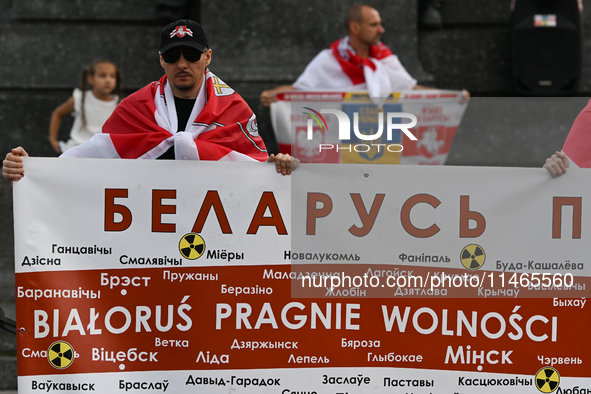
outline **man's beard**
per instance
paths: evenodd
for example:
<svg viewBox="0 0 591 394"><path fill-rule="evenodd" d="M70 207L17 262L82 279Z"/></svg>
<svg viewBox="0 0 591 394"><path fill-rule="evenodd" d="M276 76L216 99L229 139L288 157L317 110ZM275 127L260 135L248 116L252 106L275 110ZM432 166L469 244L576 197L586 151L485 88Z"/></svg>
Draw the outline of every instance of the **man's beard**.
<svg viewBox="0 0 591 394"><path fill-rule="evenodd" d="M195 85L194 81L193 83L181 85L174 83L175 88L179 90L180 91L188 91L193 89Z"/></svg>

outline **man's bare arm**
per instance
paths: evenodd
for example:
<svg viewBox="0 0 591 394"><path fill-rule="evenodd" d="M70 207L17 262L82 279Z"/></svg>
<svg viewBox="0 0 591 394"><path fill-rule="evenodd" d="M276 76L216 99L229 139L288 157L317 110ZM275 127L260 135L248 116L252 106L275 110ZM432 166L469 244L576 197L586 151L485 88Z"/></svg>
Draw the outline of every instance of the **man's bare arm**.
<svg viewBox="0 0 591 394"><path fill-rule="evenodd" d="M294 87L291 85L283 85L272 89L266 90L261 93L260 100L261 104L265 107L269 107L271 103L277 101L277 96L276 98L277 92L294 90Z"/></svg>

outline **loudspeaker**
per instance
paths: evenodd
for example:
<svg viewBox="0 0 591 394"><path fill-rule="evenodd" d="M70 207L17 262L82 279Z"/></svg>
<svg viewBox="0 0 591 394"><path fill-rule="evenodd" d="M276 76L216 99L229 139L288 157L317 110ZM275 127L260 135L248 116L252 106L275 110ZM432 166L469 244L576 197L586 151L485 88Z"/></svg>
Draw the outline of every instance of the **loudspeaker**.
<svg viewBox="0 0 591 394"><path fill-rule="evenodd" d="M582 0L513 0L513 7L511 27L511 42L513 81L516 89L520 94L527 95L563 96L573 94L577 89L581 73L582 59Z"/></svg>

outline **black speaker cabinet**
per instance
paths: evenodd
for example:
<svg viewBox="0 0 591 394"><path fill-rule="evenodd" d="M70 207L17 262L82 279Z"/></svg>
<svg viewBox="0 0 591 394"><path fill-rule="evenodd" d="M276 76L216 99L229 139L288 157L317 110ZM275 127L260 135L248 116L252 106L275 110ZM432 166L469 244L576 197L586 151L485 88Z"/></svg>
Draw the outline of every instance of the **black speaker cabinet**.
<svg viewBox="0 0 591 394"><path fill-rule="evenodd" d="M576 92L581 72L582 58L582 0L514 0L513 7L511 29L511 44L513 77L516 90L522 95L543 96L561 96L570 95Z"/></svg>

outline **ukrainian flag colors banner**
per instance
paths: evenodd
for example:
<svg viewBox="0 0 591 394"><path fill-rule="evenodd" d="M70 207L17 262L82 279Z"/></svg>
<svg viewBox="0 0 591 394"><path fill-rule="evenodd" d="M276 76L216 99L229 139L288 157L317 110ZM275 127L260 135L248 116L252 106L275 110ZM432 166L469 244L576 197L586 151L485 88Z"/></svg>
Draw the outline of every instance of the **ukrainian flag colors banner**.
<svg viewBox="0 0 591 394"><path fill-rule="evenodd" d="M461 91L415 90L414 91L393 93L389 98L372 99L365 93L313 92L292 91L277 94L278 101L271 104L271 120L280 151L292 154L307 163L411 164L438 165L444 164L467 106ZM413 114L415 123L408 128L408 133L401 132L401 128L388 126L409 124L409 120L394 115L389 119L389 114ZM348 126L342 125L334 110L342 112L347 118ZM351 138L341 138L341 127L348 127Z"/></svg>
<svg viewBox="0 0 591 394"><path fill-rule="evenodd" d="M591 266L588 255L591 188L591 172L579 168L556 180L540 169L303 164L289 177L279 176L271 163L24 158L26 176L14 185L15 254L19 393L59 392L276 393L582 393L591 390L589 297Z"/></svg>

